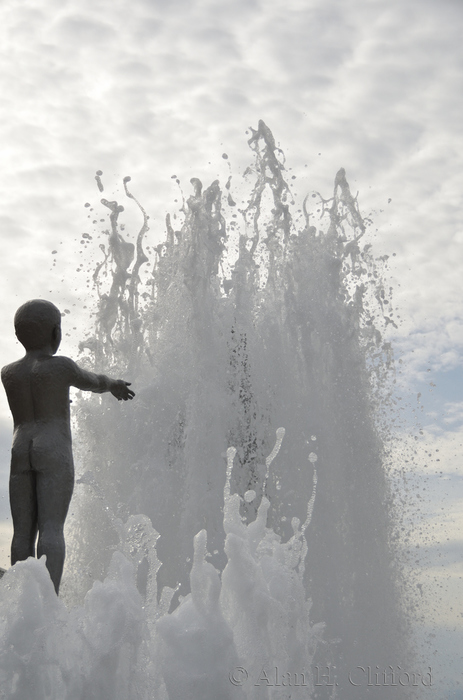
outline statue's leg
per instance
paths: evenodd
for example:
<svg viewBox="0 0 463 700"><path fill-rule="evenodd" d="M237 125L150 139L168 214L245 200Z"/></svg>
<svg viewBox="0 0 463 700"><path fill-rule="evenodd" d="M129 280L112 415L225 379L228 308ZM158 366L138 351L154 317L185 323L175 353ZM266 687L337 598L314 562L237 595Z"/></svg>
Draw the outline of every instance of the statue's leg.
<svg viewBox="0 0 463 700"><path fill-rule="evenodd" d="M72 495L74 482L74 471L72 461L67 463L53 464L53 457L49 462L46 471L37 471L37 488L38 522L39 537L37 547L38 558L44 554L47 558L46 565L58 595L65 557L64 524Z"/></svg>
<svg viewBox="0 0 463 700"><path fill-rule="evenodd" d="M35 556L35 543L38 529L36 487L36 475L29 467L27 471L17 471L17 465L12 464L12 471L9 484L10 502L14 531L11 549L11 564L13 565L17 562Z"/></svg>

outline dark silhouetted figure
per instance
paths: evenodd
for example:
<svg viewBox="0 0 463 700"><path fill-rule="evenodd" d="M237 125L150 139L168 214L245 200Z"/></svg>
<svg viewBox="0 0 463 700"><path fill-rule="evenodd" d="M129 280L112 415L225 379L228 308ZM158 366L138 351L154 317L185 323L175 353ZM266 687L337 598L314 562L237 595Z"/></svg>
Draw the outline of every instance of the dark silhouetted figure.
<svg viewBox="0 0 463 700"><path fill-rule="evenodd" d="M110 392L119 400L132 399L135 395L128 382L113 379L83 370L70 358L55 355L61 342L61 315L56 306L46 300L32 300L20 307L14 317L16 336L26 349L26 355L21 359L4 367L0 373L14 421L14 431L11 455L10 501L14 530L11 552L11 565L35 555L35 543L38 532L37 556L46 555L46 565L58 595L65 557L63 528L74 486L74 469L71 437L69 388L73 386L81 390L103 393Z"/></svg>

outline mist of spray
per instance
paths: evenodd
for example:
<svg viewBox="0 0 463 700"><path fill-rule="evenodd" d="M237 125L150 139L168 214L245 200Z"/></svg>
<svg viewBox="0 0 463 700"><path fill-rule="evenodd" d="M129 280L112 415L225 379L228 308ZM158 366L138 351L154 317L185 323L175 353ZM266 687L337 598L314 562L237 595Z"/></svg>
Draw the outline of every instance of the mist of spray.
<svg viewBox="0 0 463 700"><path fill-rule="evenodd" d="M155 248L155 266L147 270L149 218L124 179L125 193L140 210L142 225L134 244L124 238L119 223L122 205L103 199L110 212L110 229L93 277L99 295L96 327L82 344L82 364L132 381L138 396L128 407L114 403L110 397L81 397L75 415L80 468L73 515L69 522L69 552L62 591L71 613L46 590L42 562L25 562L10 573L12 611L26 604L26 591L53 613L43 628L29 610L28 624L46 640L39 649L23 641L45 685L58 675L66 698L271 698L344 697L403 697L404 688L354 686L348 679L352 669L404 664L408 646L392 539L392 497L384 464L384 450L377 419L380 404L387 398L391 353L381 330L393 321L381 274L382 263L362 240L367 230L342 168L337 174L331 199L312 192L298 212L285 177L284 157L267 126L261 121L248 142L256 157L247 175L255 178L246 204L236 205L231 176L222 191L217 180L205 190L198 179L192 179L193 194L183 204L183 222L177 229L168 215L166 240ZM289 674L287 688L269 684L261 674L275 668ZM17 657L5 677L10 686L28 681ZM313 665L332 668L331 682L314 683ZM9 622L3 635L6 650L14 630Z"/></svg>

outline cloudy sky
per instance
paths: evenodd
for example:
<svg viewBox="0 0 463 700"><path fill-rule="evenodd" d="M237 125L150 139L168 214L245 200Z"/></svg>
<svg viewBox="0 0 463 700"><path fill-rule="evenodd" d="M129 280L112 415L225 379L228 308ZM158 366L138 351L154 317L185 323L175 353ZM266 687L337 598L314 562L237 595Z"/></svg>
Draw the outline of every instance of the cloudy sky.
<svg viewBox="0 0 463 700"><path fill-rule="evenodd" d="M374 219L374 244L378 254L389 254L395 305L403 322L392 338L397 359L401 359L404 414L408 420L418 414L422 432L417 453L417 476L426 480L426 518L434 532L435 552L422 572L424 588L443 584L448 592L435 608L431 624L439 626L443 646L462 632L461 556L462 544L463 469L460 456L463 439L462 205L463 142L460 123L463 110L463 4L462 0L136 0L3 0L0 10L0 141L2 154L0 176L1 294L0 321L3 331L0 341L2 365L20 354L11 329L15 309L29 298L43 296L70 310L63 351L72 354L86 318L85 269L81 268L79 240L104 213L96 207L93 214L83 204L97 204L100 197L93 176L102 169L108 198L118 197L122 177L131 174L133 191L151 215L151 234L161 241L165 212L174 210L179 191L171 176L176 174L188 194L190 177L227 180L229 163L237 177L251 160L245 131L263 118L284 150L301 194L314 188L330 196L335 171L344 166L353 191L359 191L360 210ZM1 517L8 518L7 477L11 425L4 397L0 403L0 463ZM0 565L7 566L8 544L2 544ZM3 543L10 537L6 520Z"/></svg>

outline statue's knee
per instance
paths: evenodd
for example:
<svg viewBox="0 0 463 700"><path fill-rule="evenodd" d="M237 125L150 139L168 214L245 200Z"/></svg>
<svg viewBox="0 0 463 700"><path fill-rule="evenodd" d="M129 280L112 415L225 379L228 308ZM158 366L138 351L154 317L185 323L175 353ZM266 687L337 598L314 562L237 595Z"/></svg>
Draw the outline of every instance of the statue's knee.
<svg viewBox="0 0 463 700"><path fill-rule="evenodd" d="M38 547L42 550L54 550L64 548L64 535L63 528L49 525L43 528L43 529L39 534Z"/></svg>
<svg viewBox="0 0 463 700"><path fill-rule="evenodd" d="M30 556L34 556L34 549L35 541L31 541L30 537L21 536L23 535L16 535L13 537L11 549L12 557L15 561L21 560L21 561L26 559Z"/></svg>

